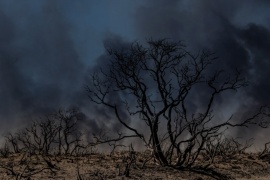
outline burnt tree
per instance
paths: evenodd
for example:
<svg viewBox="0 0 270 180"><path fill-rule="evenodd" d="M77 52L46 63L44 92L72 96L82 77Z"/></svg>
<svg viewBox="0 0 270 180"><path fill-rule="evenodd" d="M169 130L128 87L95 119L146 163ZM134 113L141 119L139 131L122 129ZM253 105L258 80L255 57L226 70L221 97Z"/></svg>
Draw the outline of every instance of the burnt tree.
<svg viewBox="0 0 270 180"><path fill-rule="evenodd" d="M252 124L265 127L269 124L266 118L269 114L262 108L253 116L242 121L233 121L233 117L213 123L215 119L213 116L214 111L213 105L217 97L222 95L225 91L235 91L242 87L247 86L247 81L241 76L240 72L236 71L230 75L226 74L222 71L209 72L209 68L215 59L214 54L208 51L203 51L195 55L191 54L180 42L174 42L164 39L159 40L149 40L146 47L136 42L131 45L129 49L123 50L108 49L108 55L110 59L108 66L95 73L91 77L91 83L87 88L90 100L95 103L105 106L113 110L117 119L129 133L117 138L120 140L124 138L136 136L142 140L146 146L152 150L155 157L161 165L165 166L170 165L181 168L189 168L193 166L200 153L205 150L205 145L207 141L219 136L226 128L239 126L246 127ZM204 101L205 106L200 109L200 112L195 112L190 108L189 104L193 97L194 93L194 89L200 91L202 87L203 91L208 93ZM123 117L121 112L125 110L131 119L139 119L145 122L145 127L148 132L132 127ZM121 99L116 102L112 101L112 97L116 95ZM118 139L108 138L105 142L114 141Z"/></svg>

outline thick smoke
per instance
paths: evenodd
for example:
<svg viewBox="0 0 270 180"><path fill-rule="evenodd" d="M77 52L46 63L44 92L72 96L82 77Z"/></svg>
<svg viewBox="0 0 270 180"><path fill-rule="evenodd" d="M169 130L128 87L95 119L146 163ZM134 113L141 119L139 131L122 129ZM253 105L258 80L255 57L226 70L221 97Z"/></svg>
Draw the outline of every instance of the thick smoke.
<svg viewBox="0 0 270 180"><path fill-rule="evenodd" d="M35 3L29 4L20 2L20 9L17 9L16 13L4 11L11 5L2 3L2 8L0 8L0 82L1 89L0 94L1 101L0 106L1 132L24 125L36 118L45 114L51 113L59 108L77 107L84 104L84 98L82 82L85 75L85 68L81 61L70 36L70 24L65 19L60 8L52 1L47 1L40 4Z"/></svg>
<svg viewBox="0 0 270 180"><path fill-rule="evenodd" d="M267 78L270 74L267 70L270 66L269 64L270 58L269 54L270 32L270 16L267 10L270 5L270 1L216 1L212 0L202 1L190 0L192 1L177 0L171 1L159 0L157 1L149 1L138 9L135 15L135 19L137 30L141 37L147 37L151 36L157 38L167 37L167 38L183 40L190 49L195 52L201 49L209 49L215 52L219 56L218 65L220 69L237 68L241 70L247 75L252 84L248 90L255 100L264 101L263 105L270 102L270 95L267 95L270 89Z"/></svg>
<svg viewBox="0 0 270 180"><path fill-rule="evenodd" d="M113 25L109 28L116 29L120 27L110 20L109 13L113 14L113 11L103 5L103 3L84 0L79 2L71 0L63 1L45 0L37 1L31 0L15 2L15 1L0 1L0 99L0 131L2 135L8 131L20 129L23 126L25 126L33 120L56 111L60 108L67 109L74 107L80 109L86 127L93 132L97 131L101 128L106 126L114 130L119 129L119 124L113 121L115 115L108 110L97 106L91 106L90 101L87 96L86 88L88 76L96 69L90 67L96 62L101 63L100 58L96 58L105 50L102 44L103 39L102 34L110 34L109 30L103 28ZM117 9L121 7L119 2L112 5ZM102 8L100 13L97 8ZM103 15L100 17L95 15Z"/></svg>
<svg viewBox="0 0 270 180"><path fill-rule="evenodd" d="M32 0L20 1L0 1L0 114L0 132L21 126L30 121L37 116L52 112L59 108L78 107L85 113L85 118L88 126L97 129L105 124L114 129L118 129L118 123L103 121L113 119L114 114L98 106L91 106L84 88L88 75L99 68L106 66L108 58L103 54L105 48L100 46L104 41L105 47L116 48L126 47L132 39L144 42L146 38L170 38L174 40L183 40L189 50L195 53L202 49L209 49L215 52L219 59L212 69L230 69L237 68L243 72L250 82L250 86L238 93L233 99L224 105L225 98L218 101L221 109L225 115L237 111L245 113L251 111L259 105L270 104L270 70L270 16L269 11L270 1L266 0L229 0L225 1L219 0L151 0L134 2L122 1L112 2L108 5L91 1L74 1L70 0L64 1L44 0L36 1ZM100 17L94 17L99 11L100 7ZM198 98L204 94L197 93ZM101 33L96 31L105 31Z"/></svg>
<svg viewBox="0 0 270 180"><path fill-rule="evenodd" d="M246 118L249 111L252 112L260 105L270 105L270 82L268 78L270 75L270 51L269 47L270 39L270 17L268 10L270 6L270 2L261 0L259 1L232 1L234 0L224 1L208 0L204 1L190 0L191 1L179 0L166 1L164 0L150 0L138 8L134 16L138 34L141 37L168 38L182 40L192 52L197 52L201 49L209 49L215 52L218 57L217 63L213 65L213 69L222 69L227 71L236 68L241 71L248 80L250 85L246 88L241 90L238 95L234 96L227 94L225 98L229 97L235 99L224 104L224 100L220 100L217 106L220 110L227 111L229 115L235 111L243 113L243 116L237 118ZM199 91L196 96L204 96L203 91ZM243 137L243 132L238 135Z"/></svg>
<svg viewBox="0 0 270 180"><path fill-rule="evenodd" d="M262 105L270 105L270 87L268 77L270 77L269 65L270 59L269 39L270 27L270 16L267 12L270 5L269 1L217 1L211 0L201 1L193 0L189 1L181 0L173 0L169 1L163 0L148 0L136 9L133 17L137 35L137 39L144 42L146 38L151 37L155 39L162 38L168 38L174 40L183 40L183 43L187 45L187 49L195 53L203 49L208 49L216 53L219 58L212 66L212 72L216 70L223 70L227 73L232 73L235 69L240 70L249 82L249 87L239 90L238 94L233 93L227 93L222 97L220 97L215 105L218 114L214 114L216 119L224 119L229 118L233 113L236 120L240 120L249 117ZM208 93L202 89L194 93L195 101L190 104L194 109L199 111ZM247 135L268 138L264 135L260 135L256 128L252 128L235 132L238 136L242 137ZM125 47L127 43L123 43L120 38L109 38L104 41L113 48L119 49L119 44ZM103 58L97 66L103 66L106 58Z"/></svg>

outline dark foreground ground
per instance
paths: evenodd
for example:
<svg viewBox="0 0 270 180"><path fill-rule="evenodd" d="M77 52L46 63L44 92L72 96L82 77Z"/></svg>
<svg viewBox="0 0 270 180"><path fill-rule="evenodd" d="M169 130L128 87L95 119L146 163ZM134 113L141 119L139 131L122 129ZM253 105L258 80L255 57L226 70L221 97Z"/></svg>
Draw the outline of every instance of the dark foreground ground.
<svg viewBox="0 0 270 180"><path fill-rule="evenodd" d="M57 179L84 180L88 179L92 180L99 179L150 179L154 180L169 179L203 180L212 179L249 179L266 180L270 179L270 166L269 161L266 157L265 159L257 158L257 154L239 154L229 158L223 157L217 158L214 163L204 170L178 170L168 167L159 167L153 159L148 160L148 154L140 153L118 152L111 155L107 155L100 153L94 153L87 155L75 157L76 156L45 156L37 155L29 156L29 154L13 154L6 158L2 157L0 159L0 179ZM206 160L201 159L202 162Z"/></svg>

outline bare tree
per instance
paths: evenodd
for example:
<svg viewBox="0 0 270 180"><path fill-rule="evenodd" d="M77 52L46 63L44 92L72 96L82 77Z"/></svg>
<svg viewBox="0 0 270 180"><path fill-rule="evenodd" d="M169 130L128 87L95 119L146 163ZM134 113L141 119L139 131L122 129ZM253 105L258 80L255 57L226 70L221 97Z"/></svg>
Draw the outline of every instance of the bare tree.
<svg viewBox="0 0 270 180"><path fill-rule="evenodd" d="M20 151L19 147L18 138L11 133L8 133L8 135L4 136L6 140L6 145L8 146L9 143L11 147L10 147L14 153L19 153Z"/></svg>
<svg viewBox="0 0 270 180"><path fill-rule="evenodd" d="M55 140L56 134L58 130L57 123L56 121L52 119L48 116L45 120L39 122L35 121L32 124L29 128L25 128L25 130L21 132L21 136L19 136L19 140L29 149L33 148L32 149L40 154L49 154L51 150L53 144Z"/></svg>
<svg viewBox="0 0 270 180"><path fill-rule="evenodd" d="M242 87L247 86L247 81L241 75L239 71L235 71L232 75L227 75L221 70L209 75L208 69L215 59L214 54L207 51L203 51L195 55L188 52L180 42L172 42L165 39L159 40L149 40L146 47L136 42L131 45L129 49L120 51L121 50L108 49L108 53L110 60L107 67L98 72L94 73L91 77L91 83L87 88L90 100L95 103L102 105L112 110L115 114L116 118L122 125L127 130L127 134L120 134L119 140L130 137L137 137L141 139L146 146L152 150L155 157L161 165L168 166L168 165L181 168L191 168L200 154L204 149L205 144L209 139L219 136L227 127L247 127L250 125L258 125L262 127L267 127L268 123L267 118L270 114L265 111L266 107L262 108L255 114L251 117L240 122L238 121L234 122L233 115L228 119L215 121L214 115L214 103L217 97L228 91L235 91ZM203 91L208 93L204 98L205 106L200 109L200 112L195 112L189 105L193 98L194 90L200 91L200 87L204 89ZM130 125L123 114L125 110L130 119L139 119L145 123L144 128L135 128ZM120 97L114 102L113 97ZM118 140L112 137L112 141ZM106 143L110 140L106 138Z"/></svg>
<svg viewBox="0 0 270 180"><path fill-rule="evenodd" d="M59 169L53 161L57 160L52 158L52 154L63 155L79 155L80 150L84 150L88 147L84 143L82 137L82 133L78 126L78 120L80 120L80 114L76 109L66 110L68 111L60 110L57 112L40 119L32 122L30 125L14 134L10 133L5 136L6 141L4 145L0 150L0 157L8 157L12 153L18 153L18 155L22 155L22 157L18 162L16 161L12 162L12 164L8 163L0 162L0 168L4 169L13 176L17 179L29 179L33 176L37 174L41 173L45 170L50 170L54 176Z"/></svg>
<svg viewBox="0 0 270 180"><path fill-rule="evenodd" d="M245 153L246 149L247 149L253 145L253 139L248 139L245 143L241 143L237 138L230 137L224 137L221 132L221 135L219 136L209 138L205 143L204 151L205 161L206 167L207 167L215 163L215 159L220 159L220 161L224 162L228 160L235 159L235 156L238 156Z"/></svg>
<svg viewBox="0 0 270 180"><path fill-rule="evenodd" d="M58 123L58 129L56 141L58 144L58 154L62 154L62 153L66 155L68 154L72 154L79 148L83 148L87 147L82 144L82 131L81 133L78 127L78 120L80 120L80 116L77 110L73 109L66 111L59 110L54 116L55 119Z"/></svg>
<svg viewBox="0 0 270 180"><path fill-rule="evenodd" d="M5 136L7 148L11 149L14 153L18 153L23 151L27 151L32 154L37 154L48 155L57 152L60 156L60 154L71 155L78 151L79 149L83 149L87 147L84 143L82 139L83 135L81 131L78 127L78 120L80 120L80 115L78 111L74 109L65 111L61 110L57 112L46 116L37 121L33 121L31 125L14 134L10 133Z"/></svg>

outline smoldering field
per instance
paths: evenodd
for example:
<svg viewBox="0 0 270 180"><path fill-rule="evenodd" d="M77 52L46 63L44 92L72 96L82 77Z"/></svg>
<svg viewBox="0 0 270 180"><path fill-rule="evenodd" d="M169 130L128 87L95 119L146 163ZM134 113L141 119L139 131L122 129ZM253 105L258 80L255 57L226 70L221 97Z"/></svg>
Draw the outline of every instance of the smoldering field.
<svg viewBox="0 0 270 180"><path fill-rule="evenodd" d="M6 140L3 146L0 150L0 169L1 179L88 179L256 179L261 180L269 178L270 160L270 148L269 143L259 151L253 152L247 151L252 145L252 141L248 141L244 142L239 139L232 137L227 137L223 134L212 141L207 141L203 150L194 163L196 166L179 168L172 166L161 166L158 160L154 155L152 149L136 150L133 146L131 141L109 141L115 137L115 132L107 134L105 130L91 137L85 137L78 127L81 116L80 112L73 110L66 111L59 111L36 121L26 128L14 133L6 134L5 138ZM174 164L177 160L177 157L173 157Z"/></svg>

